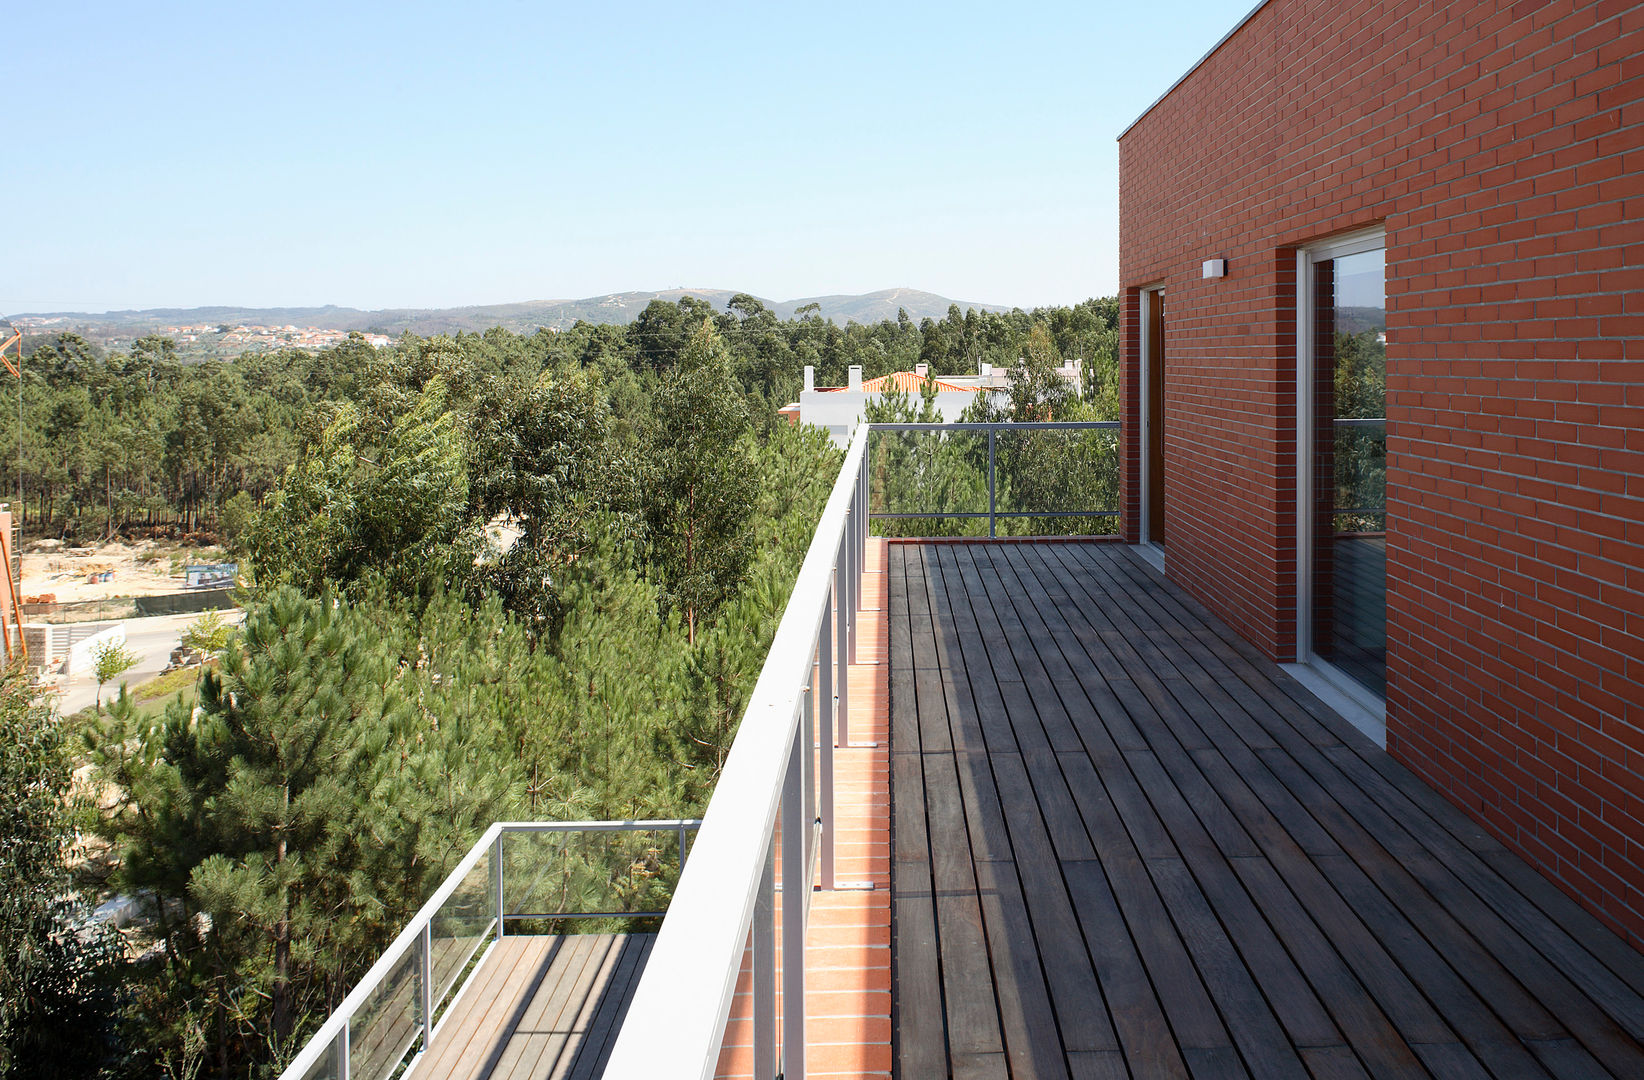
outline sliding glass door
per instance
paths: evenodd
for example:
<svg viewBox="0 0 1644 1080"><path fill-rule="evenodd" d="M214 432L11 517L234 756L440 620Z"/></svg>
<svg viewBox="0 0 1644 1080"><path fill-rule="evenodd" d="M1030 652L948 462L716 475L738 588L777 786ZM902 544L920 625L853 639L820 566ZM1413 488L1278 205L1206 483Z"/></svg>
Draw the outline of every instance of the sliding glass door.
<svg viewBox="0 0 1644 1080"><path fill-rule="evenodd" d="M1299 259L1298 382L1299 566L1301 570L1298 659L1333 669L1376 697L1385 698L1386 644L1386 409L1385 241L1379 230L1303 250Z"/></svg>

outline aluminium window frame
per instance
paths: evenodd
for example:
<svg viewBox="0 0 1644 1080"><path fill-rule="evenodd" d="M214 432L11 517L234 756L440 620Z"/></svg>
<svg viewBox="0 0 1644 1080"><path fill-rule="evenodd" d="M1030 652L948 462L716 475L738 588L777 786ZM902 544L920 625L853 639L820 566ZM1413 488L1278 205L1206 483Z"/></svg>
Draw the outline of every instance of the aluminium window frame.
<svg viewBox="0 0 1644 1080"><path fill-rule="evenodd" d="M1316 328L1313 298L1317 283L1316 264L1352 255L1387 249L1385 225L1376 225L1296 247L1296 487L1296 663L1319 673L1335 688L1367 710L1385 717L1385 700L1313 651L1313 559L1312 512L1315 409L1313 401L1315 370L1313 335Z"/></svg>
<svg viewBox="0 0 1644 1080"><path fill-rule="evenodd" d="M1154 539L1152 529L1151 502L1152 468L1151 464L1152 414L1152 325L1155 306L1166 291L1166 281L1158 281L1138 289L1139 305L1139 413L1140 451L1138 455L1140 484L1138 546L1158 556L1157 568L1164 571L1165 547Z"/></svg>

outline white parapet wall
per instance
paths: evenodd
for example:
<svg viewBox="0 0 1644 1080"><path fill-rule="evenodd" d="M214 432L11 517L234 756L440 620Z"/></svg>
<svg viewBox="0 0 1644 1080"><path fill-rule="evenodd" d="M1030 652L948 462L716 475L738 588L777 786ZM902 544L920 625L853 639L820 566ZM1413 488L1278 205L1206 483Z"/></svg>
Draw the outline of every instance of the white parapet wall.
<svg viewBox="0 0 1644 1080"><path fill-rule="evenodd" d="M97 649L106 642L122 645L126 642L126 632L124 624L116 624L76 642L68 648L63 671L65 677L92 670L95 663L95 654Z"/></svg>

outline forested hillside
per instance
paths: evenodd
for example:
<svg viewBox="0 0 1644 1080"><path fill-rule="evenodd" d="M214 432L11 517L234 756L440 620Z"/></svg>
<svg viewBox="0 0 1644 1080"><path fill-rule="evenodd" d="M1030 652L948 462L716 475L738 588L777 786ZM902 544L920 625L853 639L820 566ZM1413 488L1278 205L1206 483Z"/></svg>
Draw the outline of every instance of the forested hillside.
<svg viewBox="0 0 1644 1080"><path fill-rule="evenodd" d="M194 697L147 718L123 695L72 747L14 683L0 689L0 777L33 800L4 822L8 904L0 913L0 1076L273 1076L487 824L499 818L693 817L705 807L840 460L821 432L790 427L774 410L797 394L804 364L836 383L858 362L869 377L925 361L939 374L1028 359L1005 413L1022 419L1109 411L1116 388L1114 304L842 327L812 316L784 322L742 295L721 312L693 300L652 304L635 323L521 337L505 331L267 355L210 365L179 365L164 340L146 339L130 354L100 357L70 337L36 349L25 365L23 481L29 532L92 538L123 529L214 531L241 550L249 572L244 629L202 676ZM86 900L71 885L142 897L146 919L122 944L85 930ZM1087 403L1033 380L1068 356L1087 361ZM61 811L74 764L93 765L72 815Z"/></svg>
<svg viewBox="0 0 1644 1080"><path fill-rule="evenodd" d="M547 372L557 377L574 371L597 381L624 440L635 436L665 368L676 358L692 328L708 319L727 352L734 385L744 397L753 428L768 428L775 408L797 396L803 365L814 364L821 384L843 385L847 366L861 363L868 378L925 360L936 374L974 372L979 361L1009 367L1025 355L1030 328L1045 329L1057 354L1110 364L1116 345L1116 303L1111 299L1026 313L950 312L945 320L904 320L842 327L810 313L783 322L750 297L738 296L721 312L691 298L652 305L629 326L580 324L569 331L518 336L502 330L427 339L406 335L391 349L375 350L359 339L331 350L261 353L212 364L181 364L168 338L141 338L130 352L105 355L72 335L38 341L26 360L22 387L24 523L29 533L92 540L117 528L157 526L236 531L244 526L250 506L267 494L336 403L349 403L381 423L385 380L416 380L419 372L449 371L453 393L479 401L489 385ZM15 406L0 406L0 492L16 493L18 462ZM15 384L0 385L1 403Z"/></svg>

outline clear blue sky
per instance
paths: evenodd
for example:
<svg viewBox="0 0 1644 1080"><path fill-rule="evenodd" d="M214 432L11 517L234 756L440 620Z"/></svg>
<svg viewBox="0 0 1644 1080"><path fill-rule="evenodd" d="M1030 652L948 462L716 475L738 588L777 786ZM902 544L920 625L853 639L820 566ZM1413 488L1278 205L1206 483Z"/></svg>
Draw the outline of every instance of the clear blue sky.
<svg viewBox="0 0 1644 1080"><path fill-rule="evenodd" d="M709 5L513 2L448 4L216 3L12 4L0 69L4 82L0 312L209 305L453 306L686 286L744 289L774 299L909 286L968 300L1024 305L1071 302L1116 290L1117 134L1244 15L1253 0L1119 3Z"/></svg>

